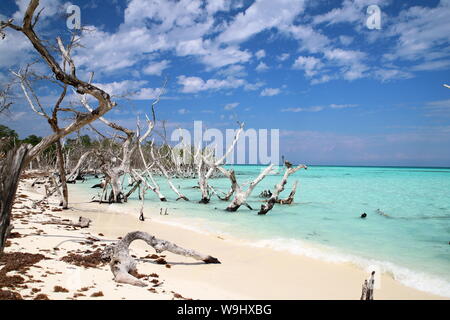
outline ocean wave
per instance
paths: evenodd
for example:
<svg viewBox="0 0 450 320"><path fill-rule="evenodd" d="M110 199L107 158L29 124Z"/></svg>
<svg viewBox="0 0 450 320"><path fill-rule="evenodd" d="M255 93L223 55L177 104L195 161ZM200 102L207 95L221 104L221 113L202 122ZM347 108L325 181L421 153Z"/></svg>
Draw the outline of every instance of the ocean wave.
<svg viewBox="0 0 450 320"><path fill-rule="evenodd" d="M388 261L381 261L374 259L367 259L355 255L339 252L338 250L322 246L314 246L297 239L276 238L272 239L258 240L254 242L249 242L248 244L255 247L264 248L268 248L279 251L285 251L290 253L304 256L323 261L335 263L350 263L360 268L369 272L369 268L375 267L382 273L390 275L394 279L407 286L415 289L444 297L450 297L450 282L436 276L413 270L395 264Z"/></svg>

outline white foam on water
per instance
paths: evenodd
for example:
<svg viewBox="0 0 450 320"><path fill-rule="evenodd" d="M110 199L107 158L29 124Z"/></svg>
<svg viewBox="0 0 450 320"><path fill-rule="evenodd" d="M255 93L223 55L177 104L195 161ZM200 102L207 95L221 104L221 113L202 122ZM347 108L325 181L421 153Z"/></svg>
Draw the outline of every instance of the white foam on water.
<svg viewBox="0 0 450 320"><path fill-rule="evenodd" d="M345 253L340 252L336 249L332 249L324 246L314 246L297 239L292 239L277 238L273 239L260 240L253 242L248 242L247 244L255 247L264 248L268 248L279 251L285 251L290 253L304 256L323 261L335 263L351 263L362 269L367 270L375 266L380 272L391 275L392 278L409 287L422 291L445 297L450 297L450 282L435 276L421 272L415 271L395 264L388 261L383 261L372 259L368 259Z"/></svg>

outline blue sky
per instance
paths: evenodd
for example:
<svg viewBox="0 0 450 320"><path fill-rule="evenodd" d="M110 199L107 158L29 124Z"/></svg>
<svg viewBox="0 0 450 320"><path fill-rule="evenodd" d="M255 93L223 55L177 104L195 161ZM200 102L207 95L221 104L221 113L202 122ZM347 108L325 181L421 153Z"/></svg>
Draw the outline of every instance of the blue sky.
<svg viewBox="0 0 450 320"><path fill-rule="evenodd" d="M82 34L81 42L84 47L77 50L74 55L80 77L86 79L90 71L96 72L94 82L113 94L127 96L126 100L117 97L120 106L106 117L133 128L138 115L144 113L167 76L168 82L167 91L158 107L158 118L167 120L169 131L178 127L192 128L194 120L203 120L206 126L223 129L236 127L236 120L245 122L247 128L281 129L280 152L294 162L313 164L441 166L450 166L450 90L442 86L450 81L450 1L345 0L341 1L313 0L206 1L194 0L184 1L160 0L102 1L82 0L70 2L81 7L82 25L90 28ZM0 82L6 82L10 77L8 69L17 69L33 59L32 49L21 35L9 30L7 39L0 41ZM0 122L14 128L23 136L33 133L44 135L49 131L46 121L33 114L17 90L17 101L10 114L1 117ZM41 38L54 40L56 33L68 36L63 14L70 3L58 0L41 0L41 6L45 7L38 29ZM3 0L0 4L0 19L13 17L20 21L28 1ZM381 30L369 30L366 26L368 5L378 5L382 11ZM56 99L57 91L49 85L36 84L44 102L49 104ZM36 69L47 73L45 66L36 63Z"/></svg>

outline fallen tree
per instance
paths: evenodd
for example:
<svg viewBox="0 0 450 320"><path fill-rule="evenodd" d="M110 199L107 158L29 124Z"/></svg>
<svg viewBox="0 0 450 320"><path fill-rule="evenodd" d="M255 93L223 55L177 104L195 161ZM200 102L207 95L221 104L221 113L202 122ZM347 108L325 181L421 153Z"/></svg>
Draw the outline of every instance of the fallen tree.
<svg viewBox="0 0 450 320"><path fill-rule="evenodd" d="M191 257L197 260L205 262L207 264L220 264L220 261L216 258L209 255L205 255L193 250L180 247L168 241L158 239L155 237L145 232L136 231L129 233L122 239L115 244L106 247L102 254L102 259L109 262L111 270L114 276L114 280L119 283L123 283L138 286L144 286L148 285L131 274L137 274L137 268L136 261L131 256L129 252L129 247L132 242L138 240L142 240L155 249L156 253L160 253L167 251L180 255Z"/></svg>

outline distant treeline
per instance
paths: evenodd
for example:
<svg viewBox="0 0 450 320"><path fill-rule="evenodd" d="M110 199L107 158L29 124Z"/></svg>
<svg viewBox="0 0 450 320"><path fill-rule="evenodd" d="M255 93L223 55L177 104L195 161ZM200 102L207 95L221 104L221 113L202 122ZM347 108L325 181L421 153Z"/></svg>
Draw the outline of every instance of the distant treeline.
<svg viewBox="0 0 450 320"><path fill-rule="evenodd" d="M16 131L4 125L0 125L0 158L10 150L16 146L23 144L30 144L34 146L40 143L42 139L42 137L32 134L23 139L20 139ZM90 148L96 142L92 142L90 136L86 135L82 135L76 139L66 139L66 146L68 147L76 143L80 144L84 147ZM50 147L47 151L52 151L53 147Z"/></svg>

